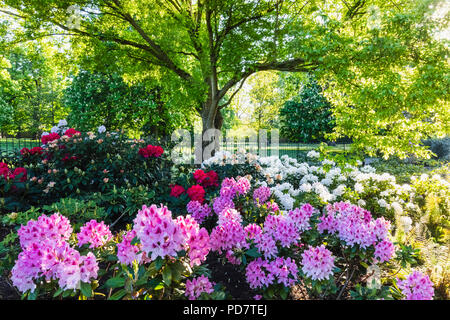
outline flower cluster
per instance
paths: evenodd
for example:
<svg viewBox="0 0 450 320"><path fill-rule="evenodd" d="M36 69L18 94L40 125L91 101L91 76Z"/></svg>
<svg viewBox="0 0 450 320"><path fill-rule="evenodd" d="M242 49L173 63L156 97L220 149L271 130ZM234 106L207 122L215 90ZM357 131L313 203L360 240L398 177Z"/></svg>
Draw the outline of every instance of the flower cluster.
<svg viewBox="0 0 450 320"><path fill-rule="evenodd" d="M418 271L414 271L404 280L397 280L397 285L405 297L406 300L432 300L434 292L433 284L427 275L425 275Z"/></svg>
<svg viewBox="0 0 450 320"><path fill-rule="evenodd" d="M72 229L68 220L58 214L55 214L50 217L44 215L39 217L37 221L30 220L26 226L21 226L18 232L21 246L23 250L19 255L13 268L11 278L14 284L21 292L25 292L29 290L33 293L36 288L35 280L43 278L47 281L53 280L57 280L61 289L79 289L81 281L88 283L93 279L97 279L97 273L99 268L94 255L90 252L85 256L81 256L79 252L70 246L66 241L70 236Z"/></svg>
<svg viewBox="0 0 450 320"><path fill-rule="evenodd" d="M54 133L50 133L42 135L41 137L41 141L43 145L50 143L48 142L52 142L61 138L59 134L55 132Z"/></svg>
<svg viewBox="0 0 450 320"><path fill-rule="evenodd" d="M20 152L22 156L35 155L35 154L42 155L44 150L42 147L36 146L38 147L34 147L30 149L29 149L25 147L20 150Z"/></svg>
<svg viewBox="0 0 450 320"><path fill-rule="evenodd" d="M218 176L216 172L212 170L207 172L202 171L204 170L198 169L193 174L193 176L197 184L201 185L204 187L214 186L218 186Z"/></svg>
<svg viewBox="0 0 450 320"><path fill-rule="evenodd" d="M164 258L167 255L172 256L176 256L177 252L183 249L183 245L185 240L183 236L182 231L178 224L172 218L171 212L165 206L159 208L155 205L148 207L144 205L135 218L133 230L134 230L142 245L142 249L153 261L158 257Z"/></svg>
<svg viewBox="0 0 450 320"><path fill-rule="evenodd" d="M69 137L69 138L76 135L80 135L81 133L81 132L74 129L74 128L71 128L67 129L64 133L64 135Z"/></svg>
<svg viewBox="0 0 450 320"><path fill-rule="evenodd" d="M210 293L214 292L213 283L211 283L207 277L203 275L200 276L191 280L187 280L186 283L186 287L185 294L189 299L190 300L195 300L199 298L201 294L205 292L206 293L210 294Z"/></svg>
<svg viewBox="0 0 450 320"><path fill-rule="evenodd" d="M133 230L129 230L123 237L121 242L117 244L117 256L120 263L128 265L132 265L135 260L139 263L146 263L151 261L148 259L146 254L142 252L142 245L139 243L133 244L132 241L136 236L136 232Z"/></svg>
<svg viewBox="0 0 450 320"><path fill-rule="evenodd" d="M269 199L271 195L271 191L269 187L262 186L254 190L253 194L253 198L256 204L261 204L265 202Z"/></svg>
<svg viewBox="0 0 450 320"><path fill-rule="evenodd" d="M200 185L194 185L187 189L187 193L191 201L197 201L201 203L203 203L205 199L205 192L204 188Z"/></svg>
<svg viewBox="0 0 450 320"><path fill-rule="evenodd" d="M390 222L386 220L382 217L375 220L372 219L370 212L359 207L345 202L340 202L327 206L327 213L320 217L320 222L317 227L320 233L326 232L334 234L347 245L351 246L358 245L362 248L366 249L371 246L375 246L375 259L381 262L388 261L392 256L394 252L394 247L388 237L390 226Z"/></svg>
<svg viewBox="0 0 450 320"><path fill-rule="evenodd" d="M180 185L170 185L171 190L170 195L170 196L178 198L180 196L187 191Z"/></svg>
<svg viewBox="0 0 450 320"><path fill-rule="evenodd" d="M287 287L290 287L296 283L297 279L298 268L294 261L290 258L277 257L277 258L271 261L265 260L259 257L248 264L246 270L246 279L249 284L250 288L254 289L266 287L276 282L282 284Z"/></svg>
<svg viewBox="0 0 450 320"><path fill-rule="evenodd" d="M141 156L145 158L154 157L160 157L163 153L164 151L162 147L160 146L147 145L146 147L142 148L140 148L138 152Z"/></svg>
<svg viewBox="0 0 450 320"><path fill-rule="evenodd" d="M99 223L93 219L80 228L80 232L77 234L78 244L80 247L85 244L89 243L90 244L89 248L97 248L102 246L108 242L112 237L112 235L107 225L105 225L103 221Z"/></svg>
<svg viewBox="0 0 450 320"><path fill-rule="evenodd" d="M334 258L329 250L324 247L326 246L322 245L318 247L311 247L303 252L302 257L302 271L309 277L313 280L322 280L327 279L333 274L334 262Z"/></svg>
<svg viewBox="0 0 450 320"><path fill-rule="evenodd" d="M152 261L159 257L164 258L168 256L176 257L178 252L184 249L189 252L190 261L192 266L201 264L205 259L210 250L208 233L205 228L200 228L195 219L189 215L185 216L180 216L176 219L172 219L172 213L165 206L157 207L155 204L148 207L144 205L135 219L133 230L135 235L140 241L141 246L139 247ZM129 242L129 235L124 239L120 248L122 261L128 261L138 253L135 246ZM125 252L128 248L132 253Z"/></svg>
<svg viewBox="0 0 450 320"><path fill-rule="evenodd" d="M19 167L15 168L12 172L11 170L6 163L2 162L0 162L0 176L3 176L5 180L13 180L17 177L15 176L20 176L20 181L24 183L27 179L27 171L24 167Z"/></svg>
<svg viewBox="0 0 450 320"><path fill-rule="evenodd" d="M192 215L195 220L200 224L204 221L205 218L211 215L211 208L207 205L209 204L203 204L203 205L198 201L194 200L189 202L186 207L188 213Z"/></svg>

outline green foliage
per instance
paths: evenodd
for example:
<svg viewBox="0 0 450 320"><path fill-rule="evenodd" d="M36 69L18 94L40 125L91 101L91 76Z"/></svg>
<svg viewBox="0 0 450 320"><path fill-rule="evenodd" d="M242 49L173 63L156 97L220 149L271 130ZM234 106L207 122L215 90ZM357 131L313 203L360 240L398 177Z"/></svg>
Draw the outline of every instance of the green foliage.
<svg viewBox="0 0 450 320"><path fill-rule="evenodd" d="M358 149L374 154L381 152L386 158L395 155L404 158L411 154L421 157L430 155L419 143L433 134L441 136L449 133L448 89L450 81L448 59L449 48L444 41L437 39L436 33L448 27L448 19L432 16L441 0L358 1L356 6L344 1L264 1L224 0L208 2L181 2L176 4L150 0L133 1L122 0L112 6L108 1L12 0L1 0L4 11L17 13L9 17L18 27L7 33L9 42L39 38L62 30L70 34L71 52L76 61L92 70L120 71L128 79L160 82L162 89L162 100L166 102L168 110L180 110L176 119L201 115L205 129L220 126L219 110L227 105L235 90L251 75L261 71L314 72L320 84L327 87L324 94L332 105L336 128L331 138L350 137ZM78 5L82 10L79 28L72 28L67 22L74 18L73 11L67 10L70 5Z"/></svg>
<svg viewBox="0 0 450 320"><path fill-rule="evenodd" d="M97 72L97 73L81 70L73 79L71 84L64 92L64 104L69 107L71 111L68 118L69 123L80 130L86 131L95 130L99 126L103 125L109 130L124 129L128 132L138 132L142 131L167 135L171 133L174 128L173 117L161 99L159 89L148 89L143 81L132 85L125 83L121 75L116 73L108 74Z"/></svg>
<svg viewBox="0 0 450 320"><path fill-rule="evenodd" d="M331 105L321 93L322 89L313 78L310 78L308 83L304 86L299 96L285 103L280 111L280 122L281 136L289 139L290 141L307 143L312 142L323 141L325 134L331 132L334 126L334 122L331 110Z"/></svg>

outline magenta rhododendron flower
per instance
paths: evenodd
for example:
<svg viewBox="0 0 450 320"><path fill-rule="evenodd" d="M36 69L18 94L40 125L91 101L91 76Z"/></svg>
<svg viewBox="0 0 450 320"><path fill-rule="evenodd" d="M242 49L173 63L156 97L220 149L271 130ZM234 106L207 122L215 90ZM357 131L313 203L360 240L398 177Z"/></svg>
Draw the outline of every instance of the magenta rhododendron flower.
<svg viewBox="0 0 450 320"><path fill-rule="evenodd" d="M209 204L203 204L203 205L198 201L191 201L187 204L186 208L188 213L191 214L194 219L200 224L203 222L205 218L211 215L211 208L207 205Z"/></svg>
<svg viewBox="0 0 450 320"><path fill-rule="evenodd" d="M309 277L313 280L321 280L328 279L333 274L334 262L334 258L329 250L324 247L326 246L322 245L318 247L309 247L302 255L302 259L301 263L303 272Z"/></svg>
<svg viewBox="0 0 450 320"><path fill-rule="evenodd" d="M209 294L214 292L213 283L211 283L207 277L203 275L200 276L191 280L187 280L186 283L186 287L185 294L189 299L190 300L195 300L199 298L202 293L207 293Z"/></svg>
<svg viewBox="0 0 450 320"><path fill-rule="evenodd" d="M57 212L49 217L45 215L41 215L37 220L31 220L24 226L22 225L18 231L18 233L20 244L23 249L32 243L49 242L56 243L68 240L73 230L68 219Z"/></svg>
<svg viewBox="0 0 450 320"><path fill-rule="evenodd" d="M89 248L95 248L100 247L107 243L112 237L109 227L105 225L103 221L99 223L95 220L91 220L81 227L80 231L77 235L78 242L78 246L80 247L85 244L89 243L90 244Z"/></svg>
<svg viewBox="0 0 450 320"><path fill-rule="evenodd" d="M262 186L254 190L253 195L253 197L255 204L260 204L264 203L268 200L271 195L271 191L269 187Z"/></svg>
<svg viewBox="0 0 450 320"><path fill-rule="evenodd" d="M405 297L403 298L406 300L432 300L434 293L433 282L429 279L428 275L425 275L419 271L414 271L404 280L399 280L397 277L397 285Z"/></svg>

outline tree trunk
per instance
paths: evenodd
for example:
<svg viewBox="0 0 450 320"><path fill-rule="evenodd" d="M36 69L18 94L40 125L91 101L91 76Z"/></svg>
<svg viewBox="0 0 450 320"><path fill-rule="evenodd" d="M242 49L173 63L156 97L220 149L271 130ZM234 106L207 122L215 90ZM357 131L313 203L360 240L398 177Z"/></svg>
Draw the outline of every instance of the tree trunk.
<svg viewBox="0 0 450 320"><path fill-rule="evenodd" d="M201 117L202 115L202 136L207 130L212 129L216 129L221 130L224 120L222 115L219 109L219 100L210 96L207 101L203 105L202 112ZM216 151L220 149L220 141L217 140L218 136L214 141L214 149L211 155L214 155ZM202 146L202 155L205 148L211 143L211 139L210 141L203 141Z"/></svg>

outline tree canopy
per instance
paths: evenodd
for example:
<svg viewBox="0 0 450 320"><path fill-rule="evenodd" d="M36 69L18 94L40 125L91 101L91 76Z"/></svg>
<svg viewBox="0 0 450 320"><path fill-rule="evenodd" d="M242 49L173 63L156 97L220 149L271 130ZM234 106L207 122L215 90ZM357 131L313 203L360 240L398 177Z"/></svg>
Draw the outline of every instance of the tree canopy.
<svg viewBox="0 0 450 320"><path fill-rule="evenodd" d="M71 49L80 57L89 57L90 63L120 65L130 77L137 79L154 78L162 87L168 107L194 112L201 116L204 129L221 128L223 121L221 110L226 107L247 78L256 72L271 70L294 72L314 72L322 85L329 84L324 93L332 104L337 124L334 137L346 135L352 138L355 146L371 153L380 151L385 155L427 155L419 142L431 134L445 134L449 132L448 90L449 86L448 46L434 37L438 29L448 25L448 16L439 20L431 17L440 0L344 0L340 1L256 0L139 0L0 0L1 10L23 27L24 32L16 32L10 41L61 34L71 37Z"/></svg>

